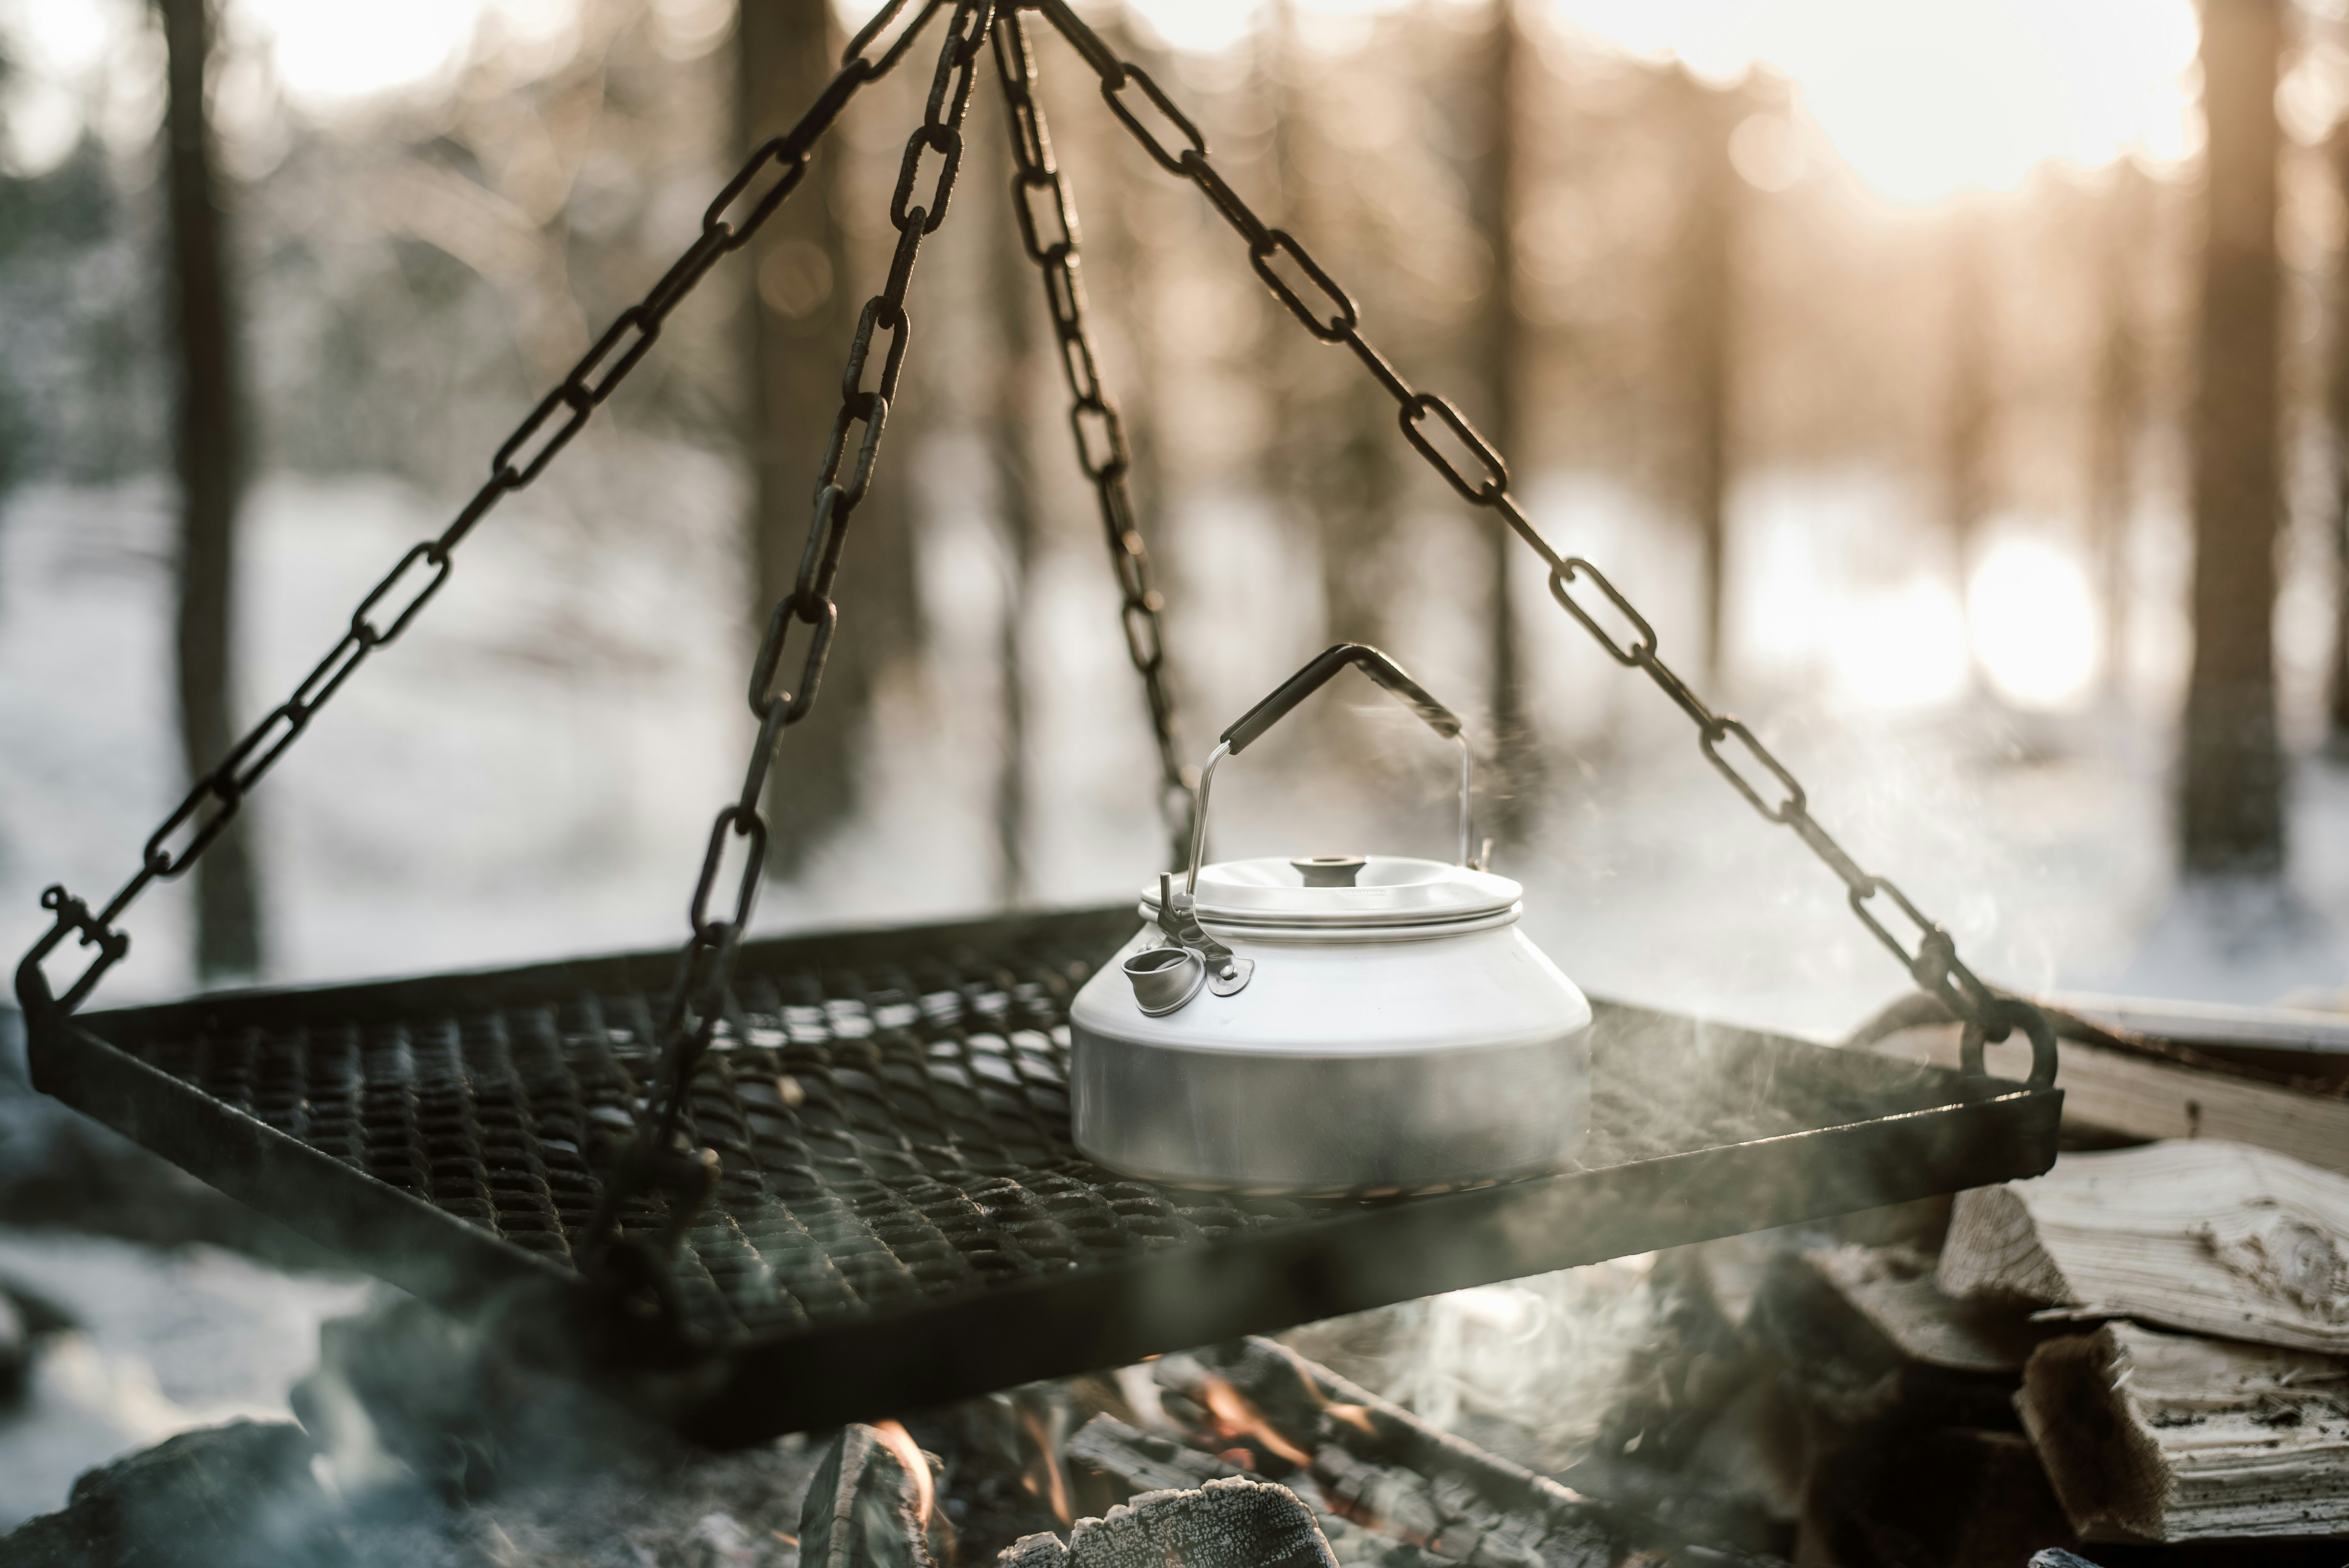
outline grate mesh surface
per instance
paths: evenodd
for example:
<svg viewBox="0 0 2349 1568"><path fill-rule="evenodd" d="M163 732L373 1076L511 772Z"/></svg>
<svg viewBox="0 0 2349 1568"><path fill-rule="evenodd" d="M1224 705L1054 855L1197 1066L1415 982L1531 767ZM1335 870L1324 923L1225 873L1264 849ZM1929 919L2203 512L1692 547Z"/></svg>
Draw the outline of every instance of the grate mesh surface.
<svg viewBox="0 0 2349 1568"><path fill-rule="evenodd" d="M688 1429L726 1442L1061 1373L1450 1288L2030 1174L2052 1160L2060 1095L1640 1009L1594 1002L1591 1131L1578 1165L1549 1178L1449 1194L1294 1201L1166 1190L1092 1166L1070 1145L1066 1010L1077 989L1134 929L1130 908L747 944L729 1016L688 1098L692 1135L721 1158L719 1187L687 1234L675 1294L688 1351L726 1350L724 1376L657 1392ZM572 1290L611 1159L630 1139L655 1070L654 1018L671 959L657 954L313 990L222 994L33 1029L35 1081L259 1208L460 1313L486 1309L528 1343L562 1337L594 1293ZM677 1353L633 1330L587 1335L591 1364L664 1377ZM667 1226L657 1194L622 1214L630 1229Z"/></svg>
<svg viewBox="0 0 2349 1568"><path fill-rule="evenodd" d="M787 1329L1258 1227L1303 1222L1331 1206L1169 1191L1090 1166L1069 1145L1066 1008L1101 947L1066 940L1030 951L836 967L743 966L731 1016L697 1075L688 1102L693 1136L721 1156L719 1195L690 1232L679 1284L690 1326L719 1339ZM651 997L643 989L582 989L547 999L467 1010L407 1012L363 1022L240 1024L230 1015L128 1044L131 1054L222 1103L538 1256L569 1267L597 1212L602 1162L629 1136L656 1068ZM628 1226L658 1227L667 1218L657 1196L623 1213Z"/></svg>
<svg viewBox="0 0 2349 1568"><path fill-rule="evenodd" d="M719 1339L790 1329L1256 1229L1302 1224L1361 1205L1173 1191L1092 1167L1070 1146L1066 1011L1102 945L1065 939L1020 951L835 966L745 962L735 1010L696 1077L688 1105L693 1134L723 1161L719 1195L689 1233L678 1284L690 1326ZM556 996L470 1009L399 1011L367 1021L240 1024L231 1013L130 1044L132 1053L203 1093L525 1251L568 1267L598 1208L601 1164L631 1132L655 1068L652 1007L646 990L580 988ZM1587 1168L1798 1130L1881 1107L1790 1104L1758 1092L1689 1092L1687 1075L1640 1072L1636 1043L1602 1028ZM628 1226L658 1227L667 1218L657 1196L623 1213Z"/></svg>

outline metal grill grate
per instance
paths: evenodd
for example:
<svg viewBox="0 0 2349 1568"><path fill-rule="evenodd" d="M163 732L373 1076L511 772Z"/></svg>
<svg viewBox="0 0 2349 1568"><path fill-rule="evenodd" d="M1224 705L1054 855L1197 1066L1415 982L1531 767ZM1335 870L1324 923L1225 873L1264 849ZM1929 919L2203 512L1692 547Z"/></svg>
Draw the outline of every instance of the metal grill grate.
<svg viewBox="0 0 2349 1568"><path fill-rule="evenodd" d="M306 992L259 992L83 1016L33 1047L39 1081L238 1196L421 1294L491 1315L523 1343L564 1337L705 1436L738 1439L954 1395L1437 1290L2023 1174L2052 1161L2058 1095L1601 1004L1594 1044L1593 1134L1579 1169L1540 1181L1445 1194L1305 1202L1172 1191L1093 1168L1069 1147L1065 1009L1078 985L1133 929L1128 910L747 944L728 1021L691 1086L692 1130L723 1162L717 1195L687 1234L676 1274L678 1312L693 1340L723 1357L682 1360L679 1344L595 1322L574 1261L597 1211L601 1162L630 1132L654 1072L652 1015L667 959L644 956ZM624 1213L629 1228L658 1229L667 1219L655 1197Z"/></svg>

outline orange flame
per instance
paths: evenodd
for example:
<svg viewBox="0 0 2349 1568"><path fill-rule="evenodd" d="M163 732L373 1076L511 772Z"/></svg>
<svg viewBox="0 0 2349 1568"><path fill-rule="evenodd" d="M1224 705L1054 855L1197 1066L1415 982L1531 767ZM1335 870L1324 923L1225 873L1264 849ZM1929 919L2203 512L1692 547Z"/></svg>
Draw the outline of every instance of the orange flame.
<svg viewBox="0 0 2349 1568"><path fill-rule="evenodd" d="M1044 1474L1044 1486L1049 1491L1048 1503L1058 1521L1064 1525L1073 1524L1073 1518L1065 1475L1057 1444L1040 1416L1034 1409L1023 1406L1019 1411L1022 1423L1035 1445ZM1039 1490L1033 1464L1024 1480L1032 1495Z"/></svg>
<svg viewBox="0 0 2349 1568"><path fill-rule="evenodd" d="M1288 1440L1239 1390L1220 1377L1209 1373L1202 1387L1203 1402L1216 1419L1216 1435L1226 1439L1252 1438L1265 1449L1299 1468L1309 1468L1312 1458Z"/></svg>
<svg viewBox="0 0 2349 1568"><path fill-rule="evenodd" d="M934 1502L933 1478L927 1462L917 1445L905 1428L896 1420L882 1420L872 1425L880 1442L900 1462L916 1484L918 1524L926 1530Z"/></svg>

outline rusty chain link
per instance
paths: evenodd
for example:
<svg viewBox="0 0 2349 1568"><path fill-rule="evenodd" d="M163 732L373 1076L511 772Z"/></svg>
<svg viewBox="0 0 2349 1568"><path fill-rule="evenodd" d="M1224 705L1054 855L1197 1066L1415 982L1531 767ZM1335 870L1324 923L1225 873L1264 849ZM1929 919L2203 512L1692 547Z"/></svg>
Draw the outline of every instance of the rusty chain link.
<svg viewBox="0 0 2349 1568"><path fill-rule="evenodd" d="M1319 341L1345 346L1396 402L1401 434L1466 502L1496 511L1548 567L1550 593L1619 665L1642 670L1696 725L1702 754L1764 818L1791 829L1845 884L1851 911L1926 992L1938 997L1966 1026L1961 1056L1978 1069L1983 1041L1999 1041L2021 1027L2033 1042L2033 1082L2053 1082L2055 1062L2054 1033L2036 1007L1992 989L1961 961L1947 930L1922 913L1896 884L1860 867L1810 814L1802 785L1739 718L1713 712L1661 657L1656 632L1622 593L1585 559L1560 555L1510 494L1507 469L1502 457L1448 399L1413 387L1362 335L1356 303L1295 236L1265 224L1213 167L1200 130L1141 68L1123 59L1062 0L1035 0L1033 5L1094 71L1109 109L1160 167L1192 182L1247 244L1251 265L1277 300ZM1627 646L1569 587L1585 579L1630 631ZM1127 88L1134 88L1182 139L1173 149L1139 117ZM1916 932L1913 953L1872 906L1880 895ZM1732 740L1761 771L1776 801L1723 751ZM1310 300L1274 269L1282 257L1292 263L1319 300ZM1431 418L1475 465L1467 470L1436 444Z"/></svg>
<svg viewBox="0 0 2349 1568"><path fill-rule="evenodd" d="M1063 375L1071 396L1070 419L1079 465L1094 490L1123 602L1120 617L1130 661L1143 680L1159 761L1162 814L1169 838L1170 864L1180 864L1188 854L1195 796L1176 747L1172 700L1166 677L1161 597L1151 584L1150 564L1127 485L1131 459L1120 410L1100 379L1096 349L1086 320L1078 220L1067 181L1056 164L1044 110L1034 96L1035 67L1026 30L1015 10L995 21L993 46L1013 150L1012 202L1025 252L1040 271Z"/></svg>
<svg viewBox="0 0 2349 1568"><path fill-rule="evenodd" d="M286 699L249 731L214 769L198 780L145 844L140 867L97 913L60 885L45 890L41 902L54 923L19 964L16 988L28 1015L71 1013L128 951L130 939L114 923L153 881L181 877L238 813L246 795L369 655L397 640L449 578L455 549L500 500L532 484L651 348L668 315L721 257L742 247L803 180L812 150L862 87L890 72L945 0L927 0L876 59L866 53L911 0L886 0L844 50L843 65L796 124L755 150L708 206L697 238L636 304L625 311L497 449L488 479L440 536L415 544L358 604L342 637ZM41 965L71 934L98 953L61 995L51 986ZM902 328L890 352L889 376L902 355ZM174 848L167 841L185 828L187 840ZM859 474L868 468L874 425Z"/></svg>

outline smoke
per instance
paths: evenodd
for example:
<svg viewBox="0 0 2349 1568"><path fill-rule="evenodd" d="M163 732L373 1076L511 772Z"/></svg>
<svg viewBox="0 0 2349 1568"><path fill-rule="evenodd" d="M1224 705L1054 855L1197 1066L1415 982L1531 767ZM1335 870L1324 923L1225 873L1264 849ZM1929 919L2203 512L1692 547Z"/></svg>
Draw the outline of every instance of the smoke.
<svg viewBox="0 0 2349 1568"><path fill-rule="evenodd" d="M1295 1331L1283 1338L1304 1354L1408 1408L1437 1428L1468 1433L1545 1470L1565 1470L1590 1452L1631 1368L1663 1338L1665 1302L1651 1279L1655 1255L1642 1253L1611 1262L1445 1294ZM1495 1424L1508 1428L1517 1441L1493 1444Z"/></svg>

